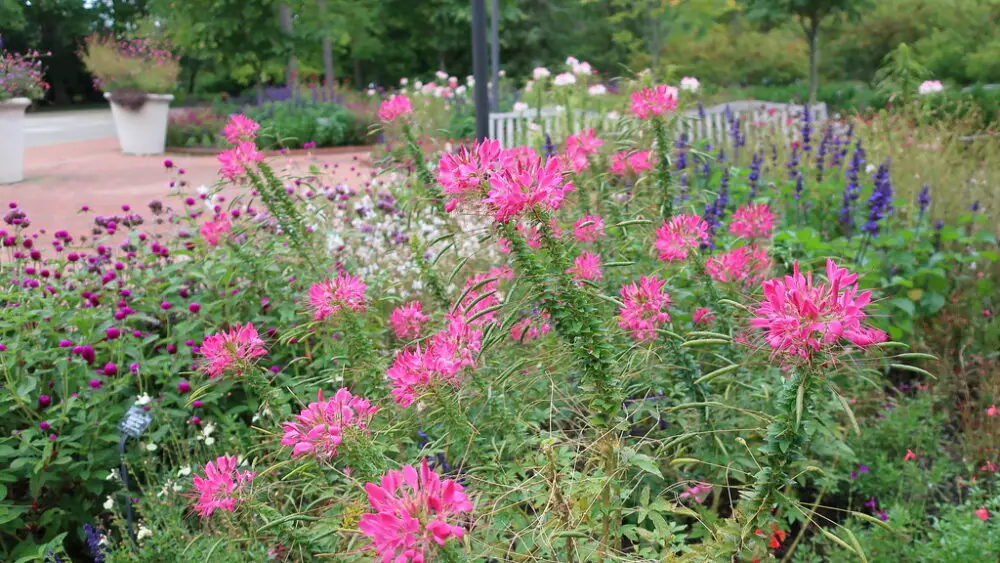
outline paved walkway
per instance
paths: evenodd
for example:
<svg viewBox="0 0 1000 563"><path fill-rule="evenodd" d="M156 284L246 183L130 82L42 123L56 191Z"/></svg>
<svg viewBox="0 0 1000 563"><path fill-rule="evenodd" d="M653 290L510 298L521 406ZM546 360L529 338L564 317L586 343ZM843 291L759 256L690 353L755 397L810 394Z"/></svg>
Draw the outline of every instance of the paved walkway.
<svg viewBox="0 0 1000 563"><path fill-rule="evenodd" d="M25 211L32 222L31 231L44 227L49 233L64 228L75 236L89 234L95 215L121 213L121 205L127 205L149 219L148 202L158 199L180 210L181 202L170 198L169 182L178 178L186 179L191 193L200 185L212 186L217 180L218 165L215 157L178 155L156 156L124 156L119 150L116 138L112 137L27 148L25 156L25 180L17 184L0 186L0 203L5 214L8 201L14 201ZM359 161L367 155L348 153L318 157L320 163L329 163L332 171L327 183L346 183L359 188L370 176L371 170ZM170 158L175 164L174 171L164 168L164 158ZM241 190L232 186L224 192L234 196ZM308 164L307 156L296 157L299 164ZM79 213L83 205L90 206L90 213ZM177 168L184 168L184 176L177 176ZM282 163L281 157L274 157L277 166Z"/></svg>
<svg viewBox="0 0 1000 563"><path fill-rule="evenodd" d="M37 113L29 113L26 117L25 135L26 139L26 146L31 147L52 145L61 143L114 137L116 133L112 119L110 109L93 109L91 110L74 110Z"/></svg>

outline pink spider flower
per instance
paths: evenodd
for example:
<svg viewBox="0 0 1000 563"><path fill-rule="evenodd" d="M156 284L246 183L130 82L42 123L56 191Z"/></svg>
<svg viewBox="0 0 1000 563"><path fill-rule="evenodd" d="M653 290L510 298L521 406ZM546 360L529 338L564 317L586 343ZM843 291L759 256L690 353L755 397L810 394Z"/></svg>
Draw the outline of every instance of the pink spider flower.
<svg viewBox="0 0 1000 563"><path fill-rule="evenodd" d="M410 100L406 96L398 95L393 95L387 100L383 101L377 113L380 120L384 122L392 122L401 116L411 114L413 110Z"/></svg>
<svg viewBox="0 0 1000 563"><path fill-rule="evenodd" d="M581 242L594 242L598 238L602 238L606 236L604 229L604 224L603 219L599 216L594 216L588 215L577 220L574 224L574 229L573 233L575 238Z"/></svg>
<svg viewBox="0 0 1000 563"><path fill-rule="evenodd" d="M771 266L771 261L767 251L751 245L736 248L716 256L712 256L706 260L705 269L713 280L723 283L738 282L747 285L758 284L766 275Z"/></svg>
<svg viewBox="0 0 1000 563"><path fill-rule="evenodd" d="M558 210L567 193L574 189L573 183L566 181L564 172L557 158L551 157L544 160L530 148L521 147L504 151L503 167L489 178L490 188L484 203L494 214L497 222L506 223L528 212L537 206L545 210Z"/></svg>
<svg viewBox="0 0 1000 563"><path fill-rule="evenodd" d="M464 297L458 307L458 313L466 318L471 318L482 312L500 304L500 297L498 293L498 280L509 280L513 278L513 271L507 267L501 267L492 269L485 273L478 274L469 278L463 288ZM499 322L495 311L486 313L472 321L471 324L480 325Z"/></svg>
<svg viewBox="0 0 1000 563"><path fill-rule="evenodd" d="M246 169L255 162L260 162L264 160L264 155L257 151L255 144L251 141L244 141L218 155L217 159L220 164L220 175L231 182L237 182L242 180L246 175Z"/></svg>
<svg viewBox="0 0 1000 563"><path fill-rule="evenodd" d="M552 327L547 321L550 319L550 313L543 311L538 315L526 317L514 324L511 328L510 334L512 339L519 342L523 340L534 340L549 333Z"/></svg>
<svg viewBox="0 0 1000 563"><path fill-rule="evenodd" d="M461 316L453 315L446 317L448 324L444 329L432 337L429 344L424 348L419 345L402 350L396 354L392 365L387 372L387 377L392 385L392 393L395 401L402 407L409 407L420 394L437 384L446 384L457 388L463 383L462 370L475 364L475 358L481 348L482 342L482 332L473 328Z"/></svg>
<svg viewBox="0 0 1000 563"><path fill-rule="evenodd" d="M631 96L631 111L637 118L644 119L669 113L675 110L678 105L678 92L676 88L666 85L657 85L651 88L646 88L633 92Z"/></svg>
<svg viewBox="0 0 1000 563"><path fill-rule="evenodd" d="M255 358L264 356L267 352L263 341L252 323L244 325L236 324L226 332L216 333L205 338L198 351L204 357L199 369L210 378L215 378L230 373L238 374L244 372Z"/></svg>
<svg viewBox="0 0 1000 563"><path fill-rule="evenodd" d="M525 243L529 248L536 249L540 248L542 245L541 238L541 234L537 226L531 225L516 224L515 230L521 234L525 238Z"/></svg>
<svg viewBox="0 0 1000 563"><path fill-rule="evenodd" d="M446 210L451 213L461 201L480 194L487 189L487 181L490 176L500 165L501 146L498 140L486 140L481 143L477 142L471 150L464 146L460 147L457 153L444 153L439 160L437 178L444 192L453 197L446 205Z"/></svg>
<svg viewBox="0 0 1000 563"><path fill-rule="evenodd" d="M663 288L665 282L654 276L649 277L641 276L638 284L634 283L622 286L621 293L623 305L620 309L619 326L630 333L636 340L652 340L657 338L656 331L663 323L671 321L667 310L672 302L669 294Z"/></svg>
<svg viewBox="0 0 1000 563"><path fill-rule="evenodd" d="M206 221L200 228L200 233L207 244L214 247L220 243L222 236L231 232L231 224L225 214L220 213L211 221Z"/></svg>
<svg viewBox="0 0 1000 563"><path fill-rule="evenodd" d="M613 154L611 162L611 172L616 175L625 176L631 174L640 174L653 168L652 155L652 151L647 150L634 152L622 151Z"/></svg>
<svg viewBox="0 0 1000 563"><path fill-rule="evenodd" d="M666 261L681 261L687 258L690 251L699 247L702 242L707 241L709 237L708 230L709 226L702 218L696 215L681 214L673 217L668 221L663 221L662 226L655 231L656 236L655 247L659 252L659 259Z"/></svg>
<svg viewBox="0 0 1000 563"><path fill-rule="evenodd" d="M474 507L461 484L453 480L443 480L430 468L424 459L419 471L410 465L404 466L400 471L390 470L383 476L380 484L367 483L365 487L373 512L363 515L358 525L362 533L372 540L372 547L383 563L423 563L435 560L435 552L451 538L461 539L466 531L460 524L464 514L471 513Z"/></svg>
<svg viewBox="0 0 1000 563"><path fill-rule="evenodd" d="M571 274L575 280L589 280L594 281L603 279L603 274L601 268L600 256L584 251L575 259L573 267L566 270L566 273Z"/></svg>
<svg viewBox="0 0 1000 563"><path fill-rule="evenodd" d="M367 286L361 279L342 272L337 278L312 285L309 290L309 302L313 312L313 320L317 321L325 319L345 309L357 312L365 312L367 305L365 293Z"/></svg>
<svg viewBox="0 0 1000 563"><path fill-rule="evenodd" d="M712 484L701 482L689 488L684 492L679 495L679 499L692 499L699 504L703 504L706 499L712 490Z"/></svg>
<svg viewBox="0 0 1000 563"><path fill-rule="evenodd" d="M566 138L566 147L567 151L578 151L588 156L597 153L603 144L603 140L597 137L593 128L590 128L576 135L572 135Z"/></svg>
<svg viewBox="0 0 1000 563"><path fill-rule="evenodd" d="M398 339L407 340L415 338L419 336L423 326L429 319L428 315L423 314L420 301L412 301L392 310L389 319L389 324Z"/></svg>
<svg viewBox="0 0 1000 563"><path fill-rule="evenodd" d="M729 228L731 234L748 239L763 238L771 238L774 224L774 217L767 204L748 204L737 209L734 213Z"/></svg>
<svg viewBox="0 0 1000 563"><path fill-rule="evenodd" d="M857 274L852 274L829 259L826 263L827 283L815 282L811 273L801 274L798 263L794 264L792 276L767 280L762 283L764 298L754 309L755 317L750 320L750 326L765 331L765 340L772 349L772 358L781 355L809 360L814 353L822 351L833 353L843 339L860 348L886 341L885 332L867 326L865 309L871 302L871 291L858 292Z"/></svg>
<svg viewBox="0 0 1000 563"><path fill-rule="evenodd" d="M367 432L370 421L379 408L371 406L369 401L361 397L352 395L348 389L340 388L330 400L324 401L322 390L318 390L316 401L311 403L297 415L293 421L282 423L284 434L281 444L293 447L291 456L311 455L321 458L330 458L337 455L337 448L345 437L345 433L356 432Z"/></svg>
<svg viewBox="0 0 1000 563"><path fill-rule="evenodd" d="M709 324L715 319L715 315L712 313L710 309L706 307L702 307L694 311L692 315L692 320L694 324Z"/></svg>
<svg viewBox="0 0 1000 563"><path fill-rule="evenodd" d="M222 132L227 141L233 145L237 145L244 142L254 142L260 127L258 123L242 114L237 114L230 117Z"/></svg>
<svg viewBox="0 0 1000 563"><path fill-rule="evenodd" d="M248 487L256 473L248 471L241 472L237 469L238 461L236 456L220 456L214 462L210 461L206 464L203 477L197 474L193 478L193 484L199 495L195 509L201 517L208 517L216 510L221 509L231 512L235 511L236 507L245 500Z"/></svg>

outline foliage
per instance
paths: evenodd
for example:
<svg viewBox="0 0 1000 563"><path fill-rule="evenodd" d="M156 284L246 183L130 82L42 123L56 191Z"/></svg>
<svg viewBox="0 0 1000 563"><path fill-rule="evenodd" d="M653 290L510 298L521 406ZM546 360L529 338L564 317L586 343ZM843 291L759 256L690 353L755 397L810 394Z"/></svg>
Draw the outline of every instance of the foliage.
<svg viewBox="0 0 1000 563"><path fill-rule="evenodd" d="M120 41L110 37L90 36L87 40L81 57L88 70L94 75L94 88L107 92L127 90L145 93L162 94L169 93L175 88L180 66L178 57L172 54L168 46L164 46L145 38Z"/></svg>
<svg viewBox="0 0 1000 563"><path fill-rule="evenodd" d="M39 53L18 54L0 50L0 73L3 77L2 86L0 90L0 101L12 98L26 98L34 100L43 97L48 88L48 84L44 79L44 75Z"/></svg>

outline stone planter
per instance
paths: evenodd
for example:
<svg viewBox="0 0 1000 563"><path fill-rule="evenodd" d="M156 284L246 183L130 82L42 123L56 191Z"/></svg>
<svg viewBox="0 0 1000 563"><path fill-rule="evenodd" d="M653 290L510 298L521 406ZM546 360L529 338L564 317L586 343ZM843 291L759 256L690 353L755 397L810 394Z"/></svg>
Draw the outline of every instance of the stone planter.
<svg viewBox="0 0 1000 563"><path fill-rule="evenodd" d="M23 180L25 137L24 131L25 119L25 110L31 105L31 100L24 98L13 98L0 102L0 184L11 184Z"/></svg>
<svg viewBox="0 0 1000 563"><path fill-rule="evenodd" d="M169 104L173 99L173 95L148 94L144 103L137 109L128 108L112 101L110 93L104 93L105 98L109 100L117 134L122 152L131 155L155 155L164 153L169 109Z"/></svg>

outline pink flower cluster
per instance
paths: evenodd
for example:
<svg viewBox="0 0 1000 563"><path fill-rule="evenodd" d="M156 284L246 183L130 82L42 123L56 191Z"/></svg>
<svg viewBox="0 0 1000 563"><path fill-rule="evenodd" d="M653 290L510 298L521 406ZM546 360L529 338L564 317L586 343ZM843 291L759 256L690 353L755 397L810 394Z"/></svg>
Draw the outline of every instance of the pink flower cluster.
<svg viewBox="0 0 1000 563"><path fill-rule="evenodd" d="M534 340L549 333L552 327L547 321L552 317L547 311L542 311L540 315L528 316L514 324L511 328L510 334L512 339L519 342L525 340Z"/></svg>
<svg viewBox="0 0 1000 563"><path fill-rule="evenodd" d="M568 168L572 169L574 173L579 173L587 167L588 163L588 157L598 152L600 148L603 144L603 140L597 137L593 128L590 128L578 134L567 137L565 145L565 152L563 156Z"/></svg>
<svg viewBox="0 0 1000 563"><path fill-rule="evenodd" d="M397 338L404 340L416 339L420 334L423 326L430 318L422 312L422 307L420 301L412 301L394 309L391 313L389 319L389 324Z"/></svg>
<svg viewBox="0 0 1000 563"><path fill-rule="evenodd" d="M387 377L393 386L392 393L396 402L403 407L409 407L420 394L437 384L446 384L456 387L461 386L463 369L474 365L477 356L482 344L482 332L473 328L463 317L455 315L446 316L447 326L432 337L427 345L423 348L419 345L405 349L397 353L387 373Z"/></svg>
<svg viewBox="0 0 1000 563"><path fill-rule="evenodd" d="M502 279L512 280L514 273L509 267L500 267L470 277L463 288L464 297L458 307L458 313L467 318L471 318L482 312L500 304L500 299L498 295L498 281ZM486 313L471 321L470 324L479 325L498 322L496 311Z"/></svg>
<svg viewBox="0 0 1000 563"><path fill-rule="evenodd" d="M666 261L681 261L687 258L690 251L698 248L701 243L708 240L708 224L701 217L694 215L681 214L663 222L662 226L656 229L656 236L655 247L659 252L659 259Z"/></svg>
<svg viewBox="0 0 1000 563"><path fill-rule="evenodd" d="M611 166L611 172L616 175L625 176L631 174L640 174L653 168L652 155L651 150L633 152L623 151L617 152L612 155Z"/></svg>
<svg viewBox="0 0 1000 563"><path fill-rule="evenodd" d="M193 484L199 495L195 509L201 517L209 517L217 508L233 512L238 505L244 501L243 497L249 484L254 479L255 473L248 471L241 472L237 469L238 461L235 456L220 456L213 462L208 462L204 468L205 477L196 474L193 478Z"/></svg>
<svg viewBox="0 0 1000 563"><path fill-rule="evenodd" d="M660 325L671 320L667 310L672 302L669 294L663 288L665 282L654 276L649 277L641 276L639 282L626 285L620 289L623 305L620 309L619 326L630 333L637 340L653 340L657 338L656 331Z"/></svg>
<svg viewBox="0 0 1000 563"><path fill-rule="evenodd" d="M646 88L633 92L631 96L631 111L637 118L644 119L669 113L675 110L678 105L678 92L676 88L666 85L657 85L651 88Z"/></svg>
<svg viewBox="0 0 1000 563"><path fill-rule="evenodd" d="M241 181L247 176L247 169L251 164L264 161L264 155L257 151L255 141L260 125L241 114L232 116L223 130L226 139L235 146L219 154L217 158L220 164L220 175L233 183Z"/></svg>
<svg viewBox="0 0 1000 563"><path fill-rule="evenodd" d="M266 355L265 345L252 323L244 325L237 324L228 331L214 334L205 338L200 348L200 352L204 360L199 367L209 378L214 378L229 374L239 374L245 371L254 359Z"/></svg>
<svg viewBox="0 0 1000 563"><path fill-rule="evenodd" d="M413 110L411 102L406 96L398 95L393 95L387 100L383 101L377 113L378 118L384 122L392 122L401 116L411 114Z"/></svg>
<svg viewBox="0 0 1000 563"><path fill-rule="evenodd" d="M729 228L729 232L736 236L749 239L764 238L771 238L774 224L774 217L767 204L748 204L737 209L734 213Z"/></svg>
<svg viewBox="0 0 1000 563"><path fill-rule="evenodd" d="M754 309L755 317L750 320L750 326L765 330L765 339L773 350L772 357L782 354L788 357L810 359L814 353L824 351L832 353L843 339L860 348L885 341L887 337L884 332L864 325L867 314L863 311L871 300L871 291L857 292L857 274L850 274L847 269L839 267L829 258L826 263L827 283L814 282L811 272L804 275L800 273L798 263L794 264L792 276L763 281L764 300Z"/></svg>
<svg viewBox="0 0 1000 563"><path fill-rule="evenodd" d="M281 444L293 447L292 456L313 455L320 458L329 458L337 455L337 448L344 438L345 430L366 432L369 424L378 408L373 406L364 398L352 395L348 389L340 388L332 398L324 402L322 390L317 391L317 401L311 403L296 416L294 421L282 423L284 434Z"/></svg>
<svg viewBox="0 0 1000 563"><path fill-rule="evenodd" d="M474 507L461 485L453 480L442 480L438 474L430 469L425 459L419 471L407 464L401 471L391 470L384 475L380 484L367 483L365 488L374 513L364 514L359 523L360 531L372 540L372 547L384 563L423 563L433 561L435 549L451 538L463 538L465 531L459 523L462 514L470 513Z"/></svg>
<svg viewBox="0 0 1000 563"><path fill-rule="evenodd" d="M754 245L750 245L736 248L706 260L705 266L706 270L712 279L722 283L741 282L746 285L752 285L760 282L766 275L771 266L771 260L766 250L759 248Z"/></svg>
<svg viewBox="0 0 1000 563"><path fill-rule="evenodd" d="M584 242L595 242L598 238L602 238L606 236L604 229L604 223L602 217L598 216L592 216L588 215L577 220L574 224L574 229L573 234L577 241Z"/></svg>
<svg viewBox="0 0 1000 563"><path fill-rule="evenodd" d="M439 162L438 178L443 190L453 197L446 205L447 211L453 211L462 200L481 205L494 215L497 221L505 223L518 218L536 207L546 210L558 210L567 193L574 189L572 182L566 181L566 174L557 158L549 157L544 159L528 146L502 150L495 142L488 141L475 146L472 150L462 150L456 154L444 154Z"/></svg>
<svg viewBox="0 0 1000 563"><path fill-rule="evenodd" d="M214 220L205 222L200 228L200 233L207 244L214 247L220 243L222 236L230 233L232 228L231 224L225 214L221 213L215 216Z"/></svg>
<svg viewBox="0 0 1000 563"><path fill-rule="evenodd" d="M600 257L587 251L582 251L580 255L574 260L574 266L566 270L566 273L571 274L573 278L579 281L586 280L594 281L603 279Z"/></svg>
<svg viewBox="0 0 1000 563"><path fill-rule="evenodd" d="M713 486L708 483L701 482L689 488L684 492L679 495L679 499L691 499L700 504L704 503L707 497L711 493Z"/></svg>
<svg viewBox="0 0 1000 563"><path fill-rule="evenodd" d="M234 145L244 142L251 142L256 140L260 125L256 122L242 114L237 114L232 116L224 127L222 132L227 141Z"/></svg>
<svg viewBox="0 0 1000 563"><path fill-rule="evenodd" d="M313 311L313 320L318 321L326 319L345 309L363 313L367 307L365 292L367 287L365 283L358 278L342 272L337 278L312 285L309 290L309 304Z"/></svg>

